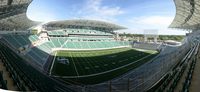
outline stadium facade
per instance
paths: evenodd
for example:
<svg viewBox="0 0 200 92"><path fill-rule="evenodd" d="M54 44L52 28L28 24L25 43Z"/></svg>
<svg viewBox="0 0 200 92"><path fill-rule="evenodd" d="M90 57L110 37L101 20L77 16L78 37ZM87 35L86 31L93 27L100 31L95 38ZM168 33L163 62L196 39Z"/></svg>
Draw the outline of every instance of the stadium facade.
<svg viewBox="0 0 200 92"><path fill-rule="evenodd" d="M1 28L0 26L1 31L10 31L17 30L15 31L27 30L29 28L34 26L38 24L38 22L35 22L28 19L26 14L27 8L31 2L33 0L1 0L1 5L0 3L1 11L0 20Z"/></svg>
<svg viewBox="0 0 200 92"><path fill-rule="evenodd" d="M158 81L157 84L156 84L148 90L149 92L154 91L159 91L164 92L162 91L177 92L198 92L199 88L197 84L199 83L198 79L196 78L197 76L198 70L197 65L199 61L199 28L200 20L199 22L200 15L199 11L200 7L199 8L200 3L199 0L173 0L175 4L176 8L176 15L173 21L170 25L169 28L178 29L185 31L188 31L184 40L184 44L182 44L183 48L182 51L188 51L184 53L186 54L181 56L182 57L177 56L176 59L180 58L180 60L173 69L168 71L165 76ZM181 48L177 48L177 50L181 50ZM176 55L178 54L173 54Z"/></svg>
<svg viewBox="0 0 200 92"><path fill-rule="evenodd" d="M169 27L171 28L175 28L180 29L190 30L194 31L199 29L199 17L200 19L199 12L199 1L197 0L174 0L174 1L176 8L176 15L173 21Z"/></svg>
<svg viewBox="0 0 200 92"><path fill-rule="evenodd" d="M124 29L124 27L109 23L99 21L91 20L76 20L58 21L50 22L42 26L46 30L43 30L37 34L33 34L29 29L41 23L40 22L36 22L28 19L26 15L27 8L29 4L30 4L32 0L1 0L1 20L0 18L1 25L1 61L4 63L7 70L11 75L14 82L17 85L16 90L20 90L47 91L51 92L62 91L79 91L85 89L80 85L74 85L70 83L63 82L63 80L52 78L49 73L54 55L58 50L97 50L117 48L130 47L129 41L124 41L124 39L120 39L115 35L114 31L117 30ZM3 76L5 71L1 73L2 87L4 89L9 89L5 81Z"/></svg>
<svg viewBox="0 0 200 92"><path fill-rule="evenodd" d="M0 73L0 80L1 88L5 89L9 89L3 76L5 71L9 72L10 76L16 86L16 90L20 90L25 91L29 90L33 91L52 92L99 92L108 91L116 92L120 91L129 92L131 91L136 92L150 91L161 90L174 91L174 86L178 81L182 73L187 70L192 71L193 68L188 68L196 62L196 59L199 48L199 30L199 8L200 2L197 0L174 0L176 7L176 15L174 20L170 26L172 28L191 30L180 46L173 47L163 44L133 43L127 41L118 37L114 31L125 29L124 27L115 24L93 20L74 20L54 21L44 24L42 30L37 34L32 34L28 29L41 23L29 20L26 15L27 8L32 0L0 0L0 25L0 59L6 68L7 69ZM133 48L131 47L148 50L158 50L159 54L154 57L154 55L150 62L142 63L132 62L133 58L128 51L131 49L128 49L126 54L116 54L120 52L120 50L112 50L109 52L102 52L111 54L112 55L107 55L105 59L111 58L110 61L117 61L106 64L109 62L99 63L99 67L92 61L90 67L86 65L85 69L79 68L86 73L94 73L99 74L107 72L103 69L97 69L100 67L105 67L109 64L112 64L111 68L121 69L127 71L119 75L100 83L94 84L93 85L72 83L68 78L66 82L65 77L54 77L51 73L52 66L56 58L55 58L58 51L87 51L91 50L96 52L109 49L120 48L125 48L123 47ZM185 79L183 91L188 89L188 80L191 84L191 79ZM145 52L134 51L140 54L138 56L146 57L151 56ZM78 74L75 79L76 80L83 77ZM126 56L130 57L124 60L120 56ZM170 78L174 78L170 85L168 81ZM96 70L88 71L92 67L97 68ZM140 67L132 66L128 66L134 64L135 63ZM64 63L68 63L70 59L66 59ZM74 61L79 60L76 58L70 58ZM123 62L126 61L125 63L116 65L114 64ZM188 72L188 76L191 76L192 72ZM120 57L116 59L111 59L114 57ZM94 58L91 58L87 60L94 60ZM114 73L109 73L113 75L118 75ZM112 71L116 69L111 69L108 71ZM85 75L89 77L94 75ZM89 55L90 57L94 57L93 55ZM91 52L93 54L97 53ZM135 69L131 68L135 67ZM97 78L95 77L91 79Z"/></svg>

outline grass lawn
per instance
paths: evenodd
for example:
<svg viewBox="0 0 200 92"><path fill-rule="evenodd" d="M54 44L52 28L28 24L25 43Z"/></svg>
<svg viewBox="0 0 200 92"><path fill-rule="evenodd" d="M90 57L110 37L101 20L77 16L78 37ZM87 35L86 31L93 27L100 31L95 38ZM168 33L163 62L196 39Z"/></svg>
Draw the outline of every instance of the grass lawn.
<svg viewBox="0 0 200 92"><path fill-rule="evenodd" d="M76 83L91 84L93 84L103 82L112 79L125 73L141 65L150 60L158 54L158 52L156 51L145 50L141 51L131 48L122 48L118 49L103 50L91 51L57 51L57 52L54 63L51 73L54 76L59 76L63 79L67 81L72 81ZM67 59L68 63L65 64L60 62L58 58L62 58L60 57Z"/></svg>

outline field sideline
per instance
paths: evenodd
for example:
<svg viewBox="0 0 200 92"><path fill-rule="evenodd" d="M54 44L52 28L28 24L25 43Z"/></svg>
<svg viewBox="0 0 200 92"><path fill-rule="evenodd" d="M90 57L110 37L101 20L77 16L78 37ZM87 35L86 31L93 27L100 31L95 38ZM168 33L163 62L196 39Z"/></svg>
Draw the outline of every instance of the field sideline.
<svg viewBox="0 0 200 92"><path fill-rule="evenodd" d="M61 78L65 80L71 80L79 83L90 84L102 82L116 77L129 71L143 64L151 59L159 53L157 51L143 50L138 50L131 48L121 48L119 49L102 50L94 51L57 51L56 57L54 59L54 63L50 72L52 76ZM61 63L58 59L59 58L65 58L70 63L65 64ZM89 82L85 80L91 80L91 77L93 80ZM96 79L94 81L93 77L94 78Z"/></svg>

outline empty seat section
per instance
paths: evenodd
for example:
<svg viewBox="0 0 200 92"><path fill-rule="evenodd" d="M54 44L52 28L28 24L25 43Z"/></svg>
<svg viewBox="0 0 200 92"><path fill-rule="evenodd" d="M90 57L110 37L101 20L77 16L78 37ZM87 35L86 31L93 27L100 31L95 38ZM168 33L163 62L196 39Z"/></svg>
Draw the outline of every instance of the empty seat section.
<svg viewBox="0 0 200 92"><path fill-rule="evenodd" d="M31 43L28 41L28 37L24 35L13 35L12 37L23 46Z"/></svg>
<svg viewBox="0 0 200 92"><path fill-rule="evenodd" d="M22 46L21 44L16 41L16 39L15 39L10 35L5 35L4 37L8 42L10 44L14 46L15 48L16 46L16 49Z"/></svg>
<svg viewBox="0 0 200 92"><path fill-rule="evenodd" d="M61 47L61 44L59 40L57 39L59 38L50 38L52 43L54 44L54 46L58 48Z"/></svg>
<svg viewBox="0 0 200 92"><path fill-rule="evenodd" d="M55 48L54 44L51 42L46 42L47 45L52 48Z"/></svg>
<svg viewBox="0 0 200 92"><path fill-rule="evenodd" d="M36 35L31 35L27 38L32 42L34 42L39 40L39 37Z"/></svg>
<svg viewBox="0 0 200 92"><path fill-rule="evenodd" d="M41 59L45 61L47 58L49 54L43 51L36 47L32 48L31 52L32 51L38 55L39 55Z"/></svg>
<svg viewBox="0 0 200 92"><path fill-rule="evenodd" d="M50 46L46 43L48 42L44 43L39 46L37 46L37 47L47 53L51 53L51 47L48 47Z"/></svg>
<svg viewBox="0 0 200 92"><path fill-rule="evenodd" d="M45 64L44 63L44 61L40 58L42 57L40 57L35 53L33 51L29 51L31 52L28 52L25 56L30 58L35 61L37 61L35 62L41 65Z"/></svg>
<svg viewBox="0 0 200 92"><path fill-rule="evenodd" d="M96 47L95 42L88 42L90 41L87 42L90 47L90 48L94 49L95 48L99 48L101 47Z"/></svg>
<svg viewBox="0 0 200 92"><path fill-rule="evenodd" d="M58 38L59 42L62 44L64 44L67 40L68 39L64 38L60 37L62 38Z"/></svg>
<svg viewBox="0 0 200 92"><path fill-rule="evenodd" d="M63 47L68 48L75 49L75 47L73 43L75 43L70 41L66 43Z"/></svg>
<svg viewBox="0 0 200 92"><path fill-rule="evenodd" d="M73 43L75 47L75 48L79 49L83 48L82 47L79 42L75 42Z"/></svg>

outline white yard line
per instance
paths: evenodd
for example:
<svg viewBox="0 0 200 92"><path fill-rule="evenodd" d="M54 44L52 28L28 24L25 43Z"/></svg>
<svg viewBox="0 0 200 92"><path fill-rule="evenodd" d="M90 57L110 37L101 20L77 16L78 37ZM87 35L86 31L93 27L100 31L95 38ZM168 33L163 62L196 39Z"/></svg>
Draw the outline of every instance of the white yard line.
<svg viewBox="0 0 200 92"><path fill-rule="evenodd" d="M87 61L86 62L90 67L94 66L92 64L88 62L90 60L86 58L82 58ZM84 55L81 53L78 54L82 57ZM95 70L94 70L95 72L97 71Z"/></svg>
<svg viewBox="0 0 200 92"><path fill-rule="evenodd" d="M135 50L144 52L151 51L156 51L154 50L149 50L136 48L132 48Z"/></svg>
<svg viewBox="0 0 200 92"><path fill-rule="evenodd" d="M138 62L156 53L152 53L152 54L146 56L136 61L125 65L114 69L103 72L97 73L96 74L84 75L78 76L79 78L84 77L96 76L97 75L103 74L117 70L125 67ZM54 76L52 77L66 78L77 78L77 76Z"/></svg>
<svg viewBox="0 0 200 92"><path fill-rule="evenodd" d="M75 77L79 77L79 73L78 72L75 64L72 56L70 52L70 56L71 56L74 67L77 74L77 76Z"/></svg>
<svg viewBox="0 0 200 92"><path fill-rule="evenodd" d="M52 71L55 61L57 53L57 51L54 56L53 62L51 68L50 69L50 73L49 73L51 76Z"/></svg>

